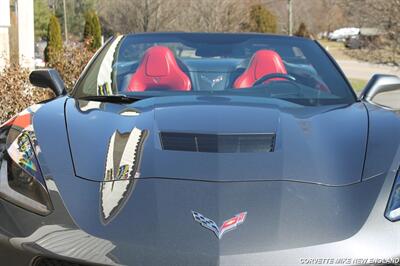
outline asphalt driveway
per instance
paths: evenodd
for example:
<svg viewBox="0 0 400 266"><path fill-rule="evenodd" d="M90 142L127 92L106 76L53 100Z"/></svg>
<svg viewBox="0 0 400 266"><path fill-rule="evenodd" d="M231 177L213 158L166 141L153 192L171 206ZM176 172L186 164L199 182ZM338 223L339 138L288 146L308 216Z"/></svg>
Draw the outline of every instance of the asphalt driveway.
<svg viewBox="0 0 400 266"><path fill-rule="evenodd" d="M398 67L376 64L354 60L337 60L337 62L345 73L348 78L351 78L363 80L369 80L375 73L396 75L400 76L400 68Z"/></svg>
<svg viewBox="0 0 400 266"><path fill-rule="evenodd" d="M336 60L349 79L369 80L374 74L390 74L400 76L400 68L398 67L376 64L354 60ZM374 99L377 103L389 106L396 109L400 109L400 90L397 92L393 92L381 94Z"/></svg>

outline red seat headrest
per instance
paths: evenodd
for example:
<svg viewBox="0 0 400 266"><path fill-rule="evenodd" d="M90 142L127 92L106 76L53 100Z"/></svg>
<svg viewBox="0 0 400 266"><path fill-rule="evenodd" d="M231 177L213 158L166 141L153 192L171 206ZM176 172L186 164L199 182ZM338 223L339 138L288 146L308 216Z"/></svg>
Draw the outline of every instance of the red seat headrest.
<svg viewBox="0 0 400 266"><path fill-rule="evenodd" d="M139 66L138 66L137 70L132 76L127 91L144 91L150 89L158 89L156 88L164 89L186 91L191 91L191 82L189 78L181 69L178 64L172 51L168 47L162 46L155 46L148 49L145 53Z"/></svg>
<svg viewBox="0 0 400 266"><path fill-rule="evenodd" d="M275 73L288 74L282 60L279 54L272 50L259 50L253 55L247 68L234 82L234 88L247 88L252 86L257 80L266 75Z"/></svg>

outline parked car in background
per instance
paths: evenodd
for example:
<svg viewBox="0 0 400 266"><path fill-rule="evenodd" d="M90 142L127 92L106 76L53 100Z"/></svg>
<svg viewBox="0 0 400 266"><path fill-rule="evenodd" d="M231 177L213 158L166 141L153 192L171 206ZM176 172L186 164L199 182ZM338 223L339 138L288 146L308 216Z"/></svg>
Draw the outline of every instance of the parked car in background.
<svg viewBox="0 0 400 266"><path fill-rule="evenodd" d="M380 37L384 35L384 31L381 30L377 28L361 28L359 34L350 36L346 38L345 45L347 48L352 49L359 49L367 47L370 44L376 44L380 41Z"/></svg>
<svg viewBox="0 0 400 266"><path fill-rule="evenodd" d="M360 49L366 45L364 41L360 35L355 35L347 38L346 39L345 43L345 47L349 49Z"/></svg>
<svg viewBox="0 0 400 266"><path fill-rule="evenodd" d="M352 36L355 36L359 34L360 30L359 28L349 27L347 28L341 28L329 33L328 38L329 40L334 41L338 41L343 42L348 38Z"/></svg>

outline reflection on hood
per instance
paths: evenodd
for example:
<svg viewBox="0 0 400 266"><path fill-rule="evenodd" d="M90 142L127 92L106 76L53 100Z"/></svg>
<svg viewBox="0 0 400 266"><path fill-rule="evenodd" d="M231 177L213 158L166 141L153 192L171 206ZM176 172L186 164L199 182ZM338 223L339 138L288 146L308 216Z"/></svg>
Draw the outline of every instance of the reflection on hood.
<svg viewBox="0 0 400 266"><path fill-rule="evenodd" d="M98 90L97 94L100 95L112 95L114 94L112 88L112 78L111 80L112 75L114 59L115 58L114 54L119 43L123 36L118 36L114 42L112 43L103 60L101 64L97 78L97 86Z"/></svg>
<svg viewBox="0 0 400 266"><path fill-rule="evenodd" d="M106 161L106 167L104 177L104 181L101 185L101 212L104 223L108 223L119 211L130 195L135 183L135 179L140 176L139 170L140 158L143 144L148 132L135 127L130 133L120 133L119 131L115 131L110 140Z"/></svg>
<svg viewBox="0 0 400 266"><path fill-rule="evenodd" d="M86 112L94 110L100 110L104 104L105 103L94 101L90 101L78 100L77 103L79 110L83 112Z"/></svg>
<svg viewBox="0 0 400 266"><path fill-rule="evenodd" d="M65 228L58 225L46 225L41 227L29 236L22 238L11 238L10 243L14 246L20 248L27 243L33 243L46 250L66 257L76 258L108 265L118 265L111 257L110 252L116 247L113 243L107 240L95 237L88 234L81 230Z"/></svg>

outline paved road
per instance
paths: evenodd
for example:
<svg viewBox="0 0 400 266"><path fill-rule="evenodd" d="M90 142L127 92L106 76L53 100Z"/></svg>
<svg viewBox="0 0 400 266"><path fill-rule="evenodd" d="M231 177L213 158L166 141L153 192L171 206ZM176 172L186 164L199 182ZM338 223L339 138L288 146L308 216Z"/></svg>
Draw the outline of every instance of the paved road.
<svg viewBox="0 0 400 266"><path fill-rule="evenodd" d="M400 67L395 67L383 65L375 64L353 60L336 60L348 78L351 78L364 80L368 80L375 74L391 74L400 76ZM374 99L377 103L389 106L396 109L400 109L400 90L397 92L393 92L381 94Z"/></svg>
<svg viewBox="0 0 400 266"><path fill-rule="evenodd" d="M389 66L364 62L353 60L336 60L348 78L352 78L364 80L369 80L373 74L391 74L400 76L400 68L398 67Z"/></svg>

